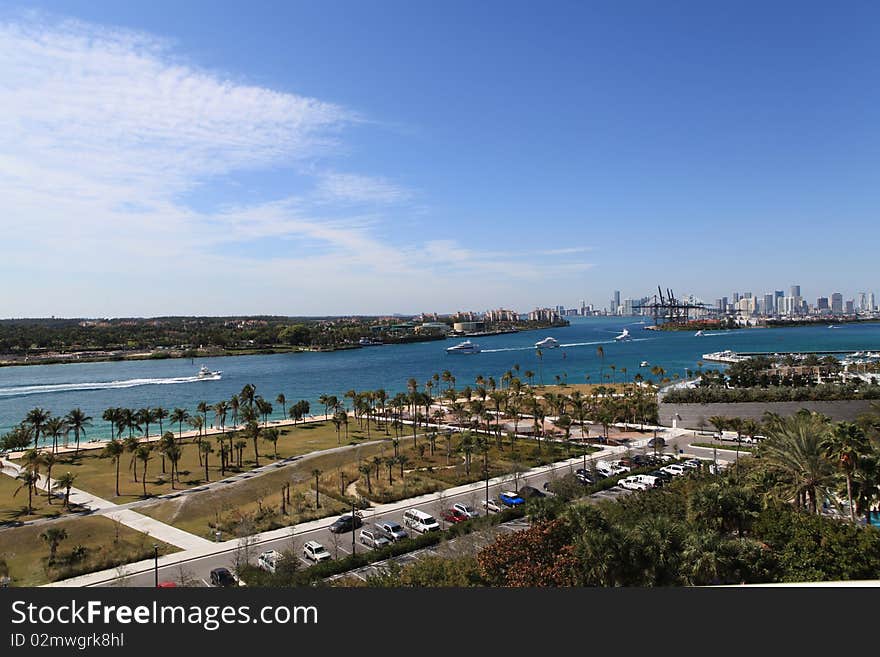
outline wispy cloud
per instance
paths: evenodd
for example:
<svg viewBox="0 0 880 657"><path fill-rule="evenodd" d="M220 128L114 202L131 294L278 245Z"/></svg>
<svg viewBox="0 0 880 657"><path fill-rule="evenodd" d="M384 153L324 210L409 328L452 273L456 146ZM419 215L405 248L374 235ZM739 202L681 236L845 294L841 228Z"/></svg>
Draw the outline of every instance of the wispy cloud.
<svg viewBox="0 0 880 657"><path fill-rule="evenodd" d="M583 271L591 266L572 259L588 249L575 247L540 252L545 258L526 258L394 228L416 195L387 176L350 172L332 162L344 150L345 132L370 123L354 110L312 98L256 86L184 61L169 43L151 35L81 23L34 17L0 24L0 197L6 234L0 244L0 272L9 283L8 307L15 314L156 314L166 312L377 312L421 305L426 309L518 298L519 283ZM186 193L221 180L234 184L241 172L281 167L296 173L300 193L280 193L208 212L185 202ZM256 244L279 239L286 246L267 258ZM425 295L425 278L432 280L431 295Z"/></svg>

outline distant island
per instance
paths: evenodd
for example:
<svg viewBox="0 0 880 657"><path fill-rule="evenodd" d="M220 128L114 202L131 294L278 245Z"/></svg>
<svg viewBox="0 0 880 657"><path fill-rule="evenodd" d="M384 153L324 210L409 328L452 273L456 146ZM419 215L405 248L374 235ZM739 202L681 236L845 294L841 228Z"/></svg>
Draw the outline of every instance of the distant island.
<svg viewBox="0 0 880 657"><path fill-rule="evenodd" d="M459 317L417 316L409 318L394 316L320 317L243 316L239 317L171 317L98 319L88 318L12 319L0 320L0 366L178 358L194 358L352 349L383 345L442 340L448 337L498 334L569 325L568 321L558 317L551 317L545 320L508 318L502 321Z"/></svg>

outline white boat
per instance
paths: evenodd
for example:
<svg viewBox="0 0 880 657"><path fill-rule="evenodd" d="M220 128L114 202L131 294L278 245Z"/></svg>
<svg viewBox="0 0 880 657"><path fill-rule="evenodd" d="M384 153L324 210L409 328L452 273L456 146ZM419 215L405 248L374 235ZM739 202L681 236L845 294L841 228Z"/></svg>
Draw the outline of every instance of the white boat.
<svg viewBox="0 0 880 657"><path fill-rule="evenodd" d="M624 328L620 334L613 339L616 341L626 341L632 339L628 330L628 329Z"/></svg>
<svg viewBox="0 0 880 657"><path fill-rule="evenodd" d="M647 367L651 364L647 361L643 361L640 363L640 367Z"/></svg>
<svg viewBox="0 0 880 657"><path fill-rule="evenodd" d="M365 337L361 337L358 343L361 346L380 346L384 343L380 340L374 340L373 338Z"/></svg>
<svg viewBox="0 0 880 657"><path fill-rule="evenodd" d="M207 366L203 365L200 369L197 375L199 379L205 379L216 380L221 378L222 371L211 371Z"/></svg>
<svg viewBox="0 0 880 657"><path fill-rule="evenodd" d="M480 349L479 345L468 340L452 347L447 348L446 350L448 354L470 354L479 353Z"/></svg>
<svg viewBox="0 0 880 657"><path fill-rule="evenodd" d="M534 344L536 348L550 349L548 348L557 348L560 346L559 342L555 339L551 337L548 337Z"/></svg>
<svg viewBox="0 0 880 657"><path fill-rule="evenodd" d="M699 330L695 333L695 337L700 337L704 336L704 334L703 330Z"/></svg>

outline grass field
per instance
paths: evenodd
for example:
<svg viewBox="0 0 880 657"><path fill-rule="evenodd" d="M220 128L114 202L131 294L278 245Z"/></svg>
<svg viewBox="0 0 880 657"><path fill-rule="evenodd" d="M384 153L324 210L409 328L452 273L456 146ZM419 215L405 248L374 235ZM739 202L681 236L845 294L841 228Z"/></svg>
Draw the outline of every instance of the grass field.
<svg viewBox="0 0 880 657"><path fill-rule="evenodd" d="M125 453L121 459L119 480L120 496L115 495L115 464L111 459L100 456L100 451L81 452L76 458L72 454L60 455L52 474L69 471L76 476L75 487L117 503L125 503L144 498L144 489L142 481L143 463L135 460L137 468L137 482L131 469L132 453ZM278 458L285 458L339 446L333 423L321 422L279 428ZM177 490L198 486L206 483L204 466L200 464L196 441L185 439L182 443L182 457L178 465L180 481L174 484ZM162 475L162 455L155 450L147 466L147 497L172 492L170 477L170 462L166 461L166 474ZM208 456L208 474L210 482L222 479L216 435L203 440L211 443L216 451ZM275 460L272 443L260 438L257 445L260 457L260 466ZM366 438L367 432L358 428L353 421L349 427L348 442L342 429L339 440L344 444L361 441ZM256 467L252 440L243 450L242 472ZM11 492L7 495L0 488L0 513L22 506L17 498L12 505ZM226 470L226 476L239 469ZM233 441L237 439L239 434L234 434Z"/></svg>
<svg viewBox="0 0 880 657"><path fill-rule="evenodd" d="M420 436L415 448L411 437L401 439L398 445L398 455L406 457L402 477L400 463L392 463L390 477L385 459L394 457L394 446L391 440L361 446L345 452L318 455L222 488L162 501L139 508L140 512L189 532L209 538L217 528L226 534L241 535L272 529L340 513L350 508L351 501L361 498L375 502L388 502L448 488L482 479L482 455L475 451L472 455L470 473L460 450L461 435L455 434L447 457L447 442L442 437L435 442L435 453L431 456L429 440ZM495 477L565 458L569 453L561 445L543 444L539 453L536 441L519 439L514 452L508 443L500 451L492 439L488 455L490 476ZM290 484L290 503L282 514L282 486ZM319 470L318 485L320 508L316 508L315 470ZM365 474L358 470L360 465L371 465L369 486ZM582 448L571 448L570 456L583 454ZM374 439L385 434L374 432ZM378 478L374 459L378 459Z"/></svg>
<svg viewBox="0 0 880 657"><path fill-rule="evenodd" d="M45 524L0 530L0 572L5 568L12 580L12 586L36 586L90 572L111 568L123 563L129 563L153 556L153 544L159 545L159 556L178 551L176 547L165 544L104 517L82 517ZM41 536L49 527L63 529L68 536L59 544L55 564L48 566L49 546Z"/></svg>
<svg viewBox="0 0 880 657"><path fill-rule="evenodd" d="M16 492L22 482L6 475L0 475L0 522L19 521L25 521L39 518L56 517L66 512L63 507L63 499L55 498L50 506L45 491L40 491L40 495L34 495L32 499L32 513L27 515L27 507L28 493L26 487Z"/></svg>

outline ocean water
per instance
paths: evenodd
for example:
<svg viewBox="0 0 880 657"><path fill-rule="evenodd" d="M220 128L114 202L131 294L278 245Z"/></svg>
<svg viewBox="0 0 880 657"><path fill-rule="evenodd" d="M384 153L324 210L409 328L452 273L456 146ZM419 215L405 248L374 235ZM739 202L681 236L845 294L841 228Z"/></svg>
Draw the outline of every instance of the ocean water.
<svg viewBox="0 0 880 657"><path fill-rule="evenodd" d="M110 430L100 418L107 407L184 407L192 411L200 401L214 402L231 397L249 383L275 406L274 418L281 417L281 409L274 399L282 392L290 402L305 398L312 403L312 412L324 412L317 400L322 393L341 397L348 390L386 389L390 396L406 389L407 379L414 378L422 385L436 373L451 370L458 388L473 383L477 375L493 376L500 385L502 375L518 364L520 379L528 369L535 373L534 383L556 384L557 378L573 383L631 380L638 371L649 378L652 365L663 367L667 376L685 376L688 369L695 369L703 354L726 349L746 351L880 350L880 323L846 324L834 329L822 326L709 332L701 338L690 332L647 331L639 318L573 318L568 327L470 339L481 346L481 353L469 355L447 355L446 348L458 343L458 339L401 345L380 346L334 352L244 356L217 358L67 364L0 368L0 433L21 421L30 408L41 407L59 415L79 406L95 419L87 438L106 438ZM544 350L539 360L533 344L550 335L560 342L561 348ZM196 373L201 365L223 372L221 380L197 380ZM613 340L626 327L634 339L622 343ZM650 366L640 367L640 361L648 361ZM721 367L706 362L703 367ZM604 359L597 352L601 345Z"/></svg>

